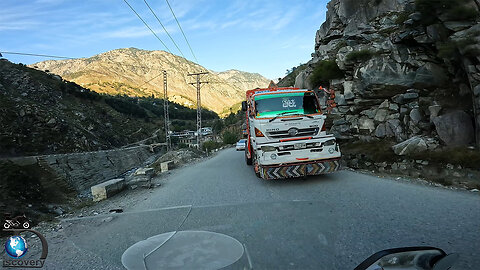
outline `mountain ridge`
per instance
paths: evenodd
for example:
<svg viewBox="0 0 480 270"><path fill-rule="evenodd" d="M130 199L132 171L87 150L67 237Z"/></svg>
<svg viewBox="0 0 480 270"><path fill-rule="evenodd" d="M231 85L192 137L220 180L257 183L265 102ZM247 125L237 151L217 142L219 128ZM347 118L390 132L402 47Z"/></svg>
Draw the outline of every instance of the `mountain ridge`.
<svg viewBox="0 0 480 270"><path fill-rule="evenodd" d="M62 60L51 60L35 63L29 66L53 73L99 93L116 94L143 97L152 96L163 97L163 78L161 74L163 70L167 71L168 96L171 101L190 107L196 107L196 88L188 84L195 81L194 76L187 76L188 73L206 71L210 73L202 76L202 81L208 81L208 84L202 84L201 96L202 100L202 106L219 113L244 99L245 91L257 87L266 87L270 80L257 73L250 73L233 69L217 72L209 70L182 57L174 55L164 51L151 51L134 48L120 48L85 58Z"/></svg>

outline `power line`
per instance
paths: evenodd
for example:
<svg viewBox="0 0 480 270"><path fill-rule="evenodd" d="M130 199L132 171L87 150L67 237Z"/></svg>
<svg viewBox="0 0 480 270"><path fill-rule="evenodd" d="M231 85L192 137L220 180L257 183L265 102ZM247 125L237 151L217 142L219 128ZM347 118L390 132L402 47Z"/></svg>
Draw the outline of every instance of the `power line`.
<svg viewBox="0 0 480 270"><path fill-rule="evenodd" d="M196 63L198 63L198 61L194 53L182 28L173 10L168 1L169 0L165 0L169 8L177 23L177 24L181 31L183 36L184 36L186 42L192 54L195 59Z"/></svg>
<svg viewBox="0 0 480 270"><path fill-rule="evenodd" d="M129 3L125 0L123 0L137 16L145 25L153 34L158 40L162 43L169 53L172 53L166 45L158 36L150 27L141 17Z"/></svg>
<svg viewBox="0 0 480 270"><path fill-rule="evenodd" d="M175 46L179 51L182 56L182 57L186 58L185 57L183 53L177 44L168 32L167 30L155 13L146 0L144 0L145 3L152 13L162 27L165 32L174 44Z"/></svg>
<svg viewBox="0 0 480 270"><path fill-rule="evenodd" d="M158 75L147 81L142 84L143 85L138 86L138 88L140 88L144 86L144 85L149 83L155 79L161 76L163 73L159 73Z"/></svg>
<svg viewBox="0 0 480 270"><path fill-rule="evenodd" d="M30 56L45 57L50 58L67 59L78 59L76 58L60 56L49 55L41 54L26 53L18 52L14 52L0 51L0 53L4 54L21 55Z"/></svg>

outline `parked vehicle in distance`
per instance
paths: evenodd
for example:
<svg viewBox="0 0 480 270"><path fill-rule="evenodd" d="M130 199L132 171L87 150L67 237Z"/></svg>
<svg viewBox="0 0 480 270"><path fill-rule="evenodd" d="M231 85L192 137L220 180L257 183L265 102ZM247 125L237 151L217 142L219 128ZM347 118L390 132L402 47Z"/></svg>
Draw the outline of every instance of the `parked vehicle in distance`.
<svg viewBox="0 0 480 270"><path fill-rule="evenodd" d="M236 150L238 151L245 150L246 140L247 139L243 139L239 140L236 144Z"/></svg>

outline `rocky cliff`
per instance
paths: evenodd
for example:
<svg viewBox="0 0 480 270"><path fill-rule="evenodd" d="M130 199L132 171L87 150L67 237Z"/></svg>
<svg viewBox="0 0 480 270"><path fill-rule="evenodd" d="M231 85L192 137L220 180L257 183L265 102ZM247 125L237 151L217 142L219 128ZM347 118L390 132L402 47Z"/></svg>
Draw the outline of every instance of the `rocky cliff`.
<svg viewBox="0 0 480 270"><path fill-rule="evenodd" d="M46 61L30 65L42 70L48 70L63 77L64 79L69 80L100 93L117 94L125 94L140 97L150 96L163 97L163 80L162 71L166 69L168 76L168 96L171 101L190 107L196 106L196 88L188 83L194 82L194 78L186 75L190 73L207 70L203 67L178 56L162 51L150 51L130 48L109 51L89 58L55 61ZM244 99L245 91L258 87L266 87L270 81L259 74L244 72L236 70L231 70L224 72L211 72L203 77L202 81L209 81L209 84L203 84L201 94L202 100L202 106L219 113Z"/></svg>
<svg viewBox="0 0 480 270"><path fill-rule="evenodd" d="M332 130L339 138L369 141L388 138L398 143L415 136L420 138L420 149L434 149L442 145L452 146L480 144L480 0L333 0L328 3L326 20L317 32L315 39L315 51L305 69L295 78L295 87L317 88L319 84L317 70L325 63L334 61L340 70L336 75L327 78L331 86L336 92L338 108Z"/></svg>

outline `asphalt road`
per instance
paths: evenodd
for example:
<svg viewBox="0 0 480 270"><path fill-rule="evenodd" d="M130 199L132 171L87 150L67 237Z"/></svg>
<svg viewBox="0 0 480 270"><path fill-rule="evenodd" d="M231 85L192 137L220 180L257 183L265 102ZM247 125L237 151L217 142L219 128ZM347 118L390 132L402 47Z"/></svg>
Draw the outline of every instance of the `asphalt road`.
<svg viewBox="0 0 480 270"><path fill-rule="evenodd" d="M256 177L251 166L245 166L243 152L227 149L203 161L175 170L169 175L160 179L162 186L148 193L145 198L125 207L125 213L112 215L101 215L63 221L62 237L50 240L51 252L46 264L48 269L122 269L121 256L128 247L149 237L170 231L195 230L218 232L233 237L245 246L248 253L242 256L242 263L255 269L352 269L371 254L383 249L406 246L435 246L443 249L448 253L460 253L460 260L454 269L480 269L480 195L476 193L423 185L419 183L374 177L349 171L342 171L327 175L298 179L274 181L262 180Z"/></svg>

